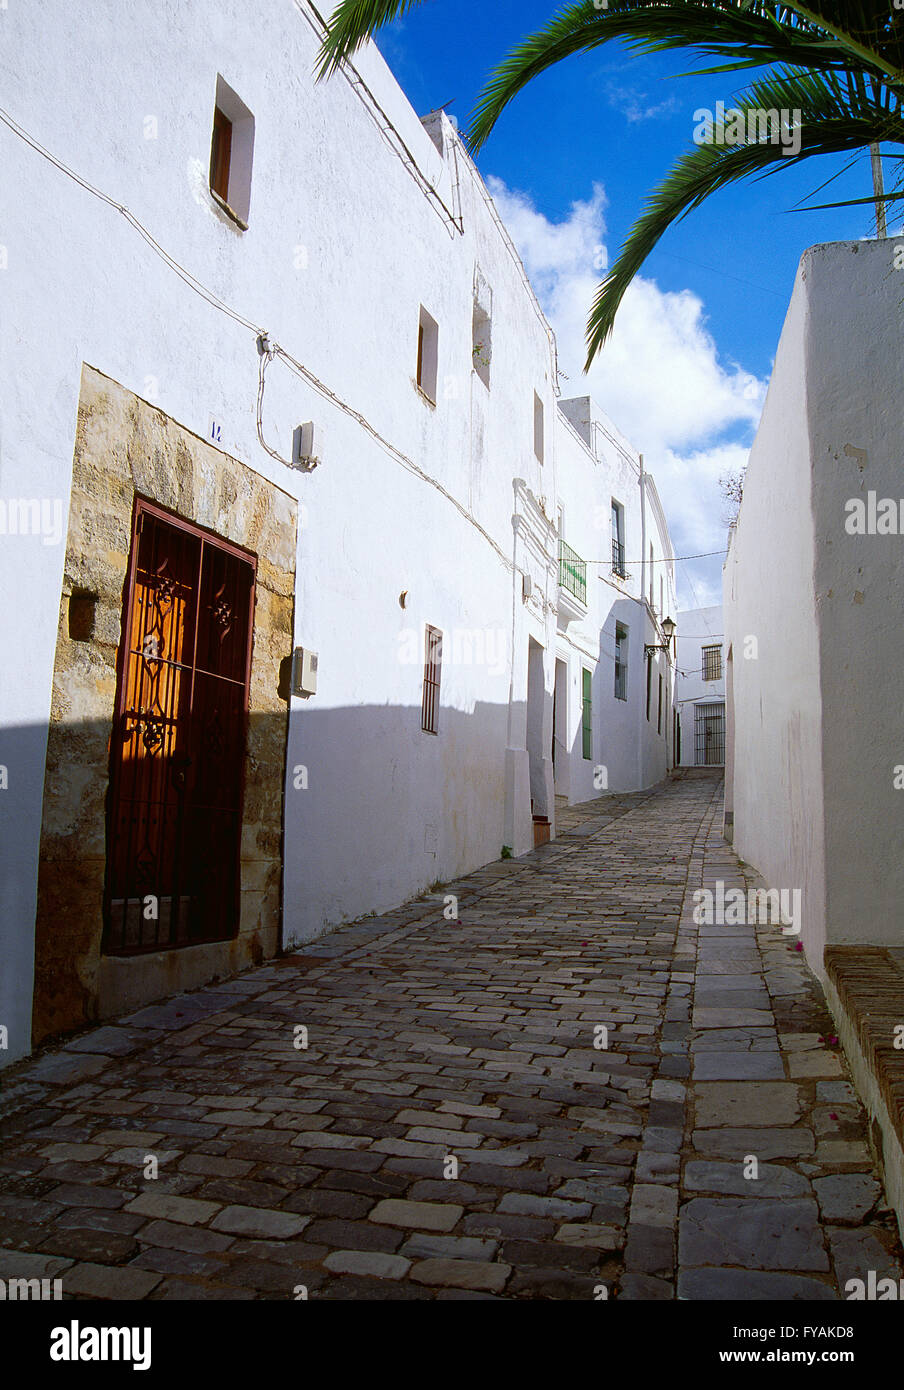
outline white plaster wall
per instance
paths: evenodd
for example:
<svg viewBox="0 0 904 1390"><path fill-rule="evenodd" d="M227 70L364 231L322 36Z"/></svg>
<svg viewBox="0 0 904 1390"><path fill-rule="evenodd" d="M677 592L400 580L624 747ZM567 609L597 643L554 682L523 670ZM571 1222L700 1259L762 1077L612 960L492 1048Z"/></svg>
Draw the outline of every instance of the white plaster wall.
<svg viewBox="0 0 904 1390"><path fill-rule="evenodd" d="M904 792L894 787L895 768L904 764L901 676L904 669L904 503L904 394L901 387L901 346L904 329L904 271L894 268L894 241L823 244L808 251L804 264L809 304L807 380L815 528L815 581L823 719L822 770L825 813L826 937L830 943L864 942L900 945L904 941L902 823ZM867 499L869 491L894 502L895 532L888 534L850 535L845 526L849 499Z"/></svg>
<svg viewBox="0 0 904 1390"><path fill-rule="evenodd" d="M355 60L382 111L343 76L315 85L312 75L319 39L304 0L262 0L252 15L240 0L131 5L95 0L88 9L48 0L38 8L18 4L1 12L0 76L6 109L39 144L137 219L171 259L253 325L241 325L193 290L124 216L0 124L0 155L8 197L0 232L8 264L0 273L0 499L37 498L61 509L58 535L0 536L0 587L16 599L0 609L7 660L0 675L0 717L10 786L0 794L5 865L0 906L0 1020L10 1028L9 1059L28 1050L36 878L45 751L81 363L88 362L205 438L215 417L223 448L291 492L300 503L294 643L319 653L318 694L291 704L285 827L284 941L307 941L343 919L392 907L425 887L497 857L507 836L517 853L531 846L525 759L528 635L544 647L544 740L549 744L556 649L556 559L535 549L555 520L559 439L550 333L476 174L443 117L426 131L373 46ZM255 115L255 144L248 230L239 231L206 188L217 74ZM426 483L336 403L277 359L269 367L263 415L266 441L286 458L296 424L313 419L321 430L320 465L310 476L287 468L260 447L254 419L259 366L255 329L263 329L438 486ZM599 464L583 455L567 491L579 553L594 553L582 480L605 465L613 477L601 487L603 557L608 553L609 488L627 507L629 557L640 558L641 523L637 460L609 425ZM637 722L608 732L602 695L599 755L625 787L656 779L661 756ZM438 738L420 729L423 624L438 626L446 638ZM472 293L477 266L493 292L493 351L489 391L471 368ZM439 323L438 404L429 406L414 384L419 306ZM593 653L614 601L637 605L638 576L620 588L606 581L578 641ZM545 459L533 454L533 392L545 403ZM533 566L537 582L530 602L523 601L521 570Z"/></svg>
<svg viewBox="0 0 904 1390"><path fill-rule="evenodd" d="M762 422L748 468L741 513L725 571L726 625L733 644L735 848L777 885L804 887L804 940L811 965L821 973L824 942L900 944L904 865L900 851L901 792L894 787L895 768L902 763L900 673L904 664L904 637L899 619L904 578L904 543L899 513L894 534L855 535L846 530L847 502L870 494L900 502L904 405L899 383L903 296L894 266L894 241L816 245L802 259ZM743 659L743 637L758 635L759 660Z"/></svg>
<svg viewBox="0 0 904 1390"><path fill-rule="evenodd" d="M778 348L761 422L750 454L741 508L724 569L723 596L726 654L732 654L733 699L727 712L728 764L733 780L726 797L734 806L734 850L775 888L802 889L802 938L810 965L820 972L825 934L824 886L825 854L822 766L822 700L819 675L819 638L814 577L816 542L812 505L814 483L809 422L809 367L812 350L809 268L811 252L803 256Z"/></svg>
<svg viewBox="0 0 904 1390"><path fill-rule="evenodd" d="M323 429L322 465L309 477L283 467L259 447L255 424L258 359L254 334L195 294L117 211L85 190L3 126L0 133L6 187L17 190L4 214L1 496L59 500L63 525L54 545L37 536L6 537L0 547L0 584L19 601L2 609L7 649L19 653L2 674L3 761L9 766L0 944L4 966L0 1015L10 1028L11 1056L27 1050L36 872L44 757L80 370L85 360L205 437L211 414L220 422L223 447L294 493L301 503L295 642L320 652L319 693L294 707L288 766L310 763L308 792L287 788L285 938L302 940L345 916L395 904L430 883L498 855L503 835L500 799L510 695L524 701L493 661L448 663L443 680L443 734L420 734L421 666L400 660L399 630L427 623L513 642L512 477L520 474L538 494L555 493L553 448L542 466L533 456L533 392L554 417L549 334L463 153L457 171L465 233L455 231L422 186L434 185L451 208L456 165L443 159L372 47L357 63L418 166L404 163L358 92L342 77L315 86L312 75L318 40L301 4L264 0L251 23L244 4L133 5L125 26L120 5L101 0L86 11L51 1L4 11L0 68L6 108L46 149L131 212L182 267L282 345L439 483L496 541L502 556L448 498L408 472L349 417L277 360L269 369L264 411L265 438L285 457L296 424L313 418ZM249 229L242 233L215 204L206 187L215 86L219 72L253 112L256 126ZM472 405L471 314L475 262L493 287L495 370L483 412ZM438 405L430 408L413 383L420 303L440 322Z"/></svg>

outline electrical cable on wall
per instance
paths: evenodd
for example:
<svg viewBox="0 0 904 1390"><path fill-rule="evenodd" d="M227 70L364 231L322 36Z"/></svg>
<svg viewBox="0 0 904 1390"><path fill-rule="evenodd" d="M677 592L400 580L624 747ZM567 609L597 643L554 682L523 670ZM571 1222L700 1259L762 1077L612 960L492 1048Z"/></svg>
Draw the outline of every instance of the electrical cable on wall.
<svg viewBox="0 0 904 1390"><path fill-rule="evenodd" d="M32 136L4 109L0 108L0 120L21 140L84 190L120 214L173 273L210 306L225 314L240 326L253 333L259 346L260 360L256 420L258 440L267 454L283 466L294 467L267 443L263 434L263 406L266 368L277 355L313 389L356 422L392 457L415 476L435 489L483 536L509 572L514 572L515 565L493 537L447 489L377 431L362 414L350 406L289 352L271 340L265 329L239 313L206 286L163 248L150 232L127 207L86 180L49 151ZM487 192L483 190L485 199L509 249L524 275L523 265ZM549 335L551 330L543 315L532 289L529 285L532 300ZM476 177L476 170L464 150L467 163ZM601 560L586 563L606 564L610 562ZM672 558L703 558L693 556Z"/></svg>
<svg viewBox="0 0 904 1390"><path fill-rule="evenodd" d="M253 333L257 342L267 342L266 355L261 354L258 394L258 438L266 452L285 466L293 466L267 444L263 437L262 419L263 401L263 379L267 365L277 355L312 388L359 424L391 456L404 467L443 495L456 509L487 541L510 573L516 569L512 561L489 533L451 493L381 435L364 416L346 403L311 371L278 344L272 341L264 328L239 314L175 260L127 208L77 174L31 136L4 110L0 108L0 121L28 145L86 191L121 214L172 271L210 306L225 314L242 327Z"/></svg>
<svg viewBox="0 0 904 1390"><path fill-rule="evenodd" d="M268 445L263 435L263 405L266 367L276 354L266 335L260 335L258 339L258 349L260 358L259 371L259 385L257 397L256 420L258 438L262 448L273 458L287 467L294 467L293 461L285 459L275 450Z"/></svg>

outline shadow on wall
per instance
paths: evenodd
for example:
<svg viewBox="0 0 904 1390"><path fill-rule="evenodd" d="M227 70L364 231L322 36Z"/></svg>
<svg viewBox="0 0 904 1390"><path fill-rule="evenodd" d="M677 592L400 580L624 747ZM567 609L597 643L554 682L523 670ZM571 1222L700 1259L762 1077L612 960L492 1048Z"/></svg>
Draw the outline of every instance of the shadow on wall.
<svg viewBox="0 0 904 1390"><path fill-rule="evenodd" d="M442 707L436 735L423 731L420 707L374 706L320 709L295 703L288 724L284 713L250 715L244 741L230 747L221 727L191 730L188 745L151 736L150 748L136 725L118 775L111 780L111 725L103 721L52 724L5 731L0 752L6 783L0 804L8 823L7 854L0 894L0 1024L9 1030L5 1060L28 1053L31 1044L231 974L365 913L391 910L436 882L451 879L500 857L504 841L509 705L480 703L469 713ZM39 783L45 767L38 862L34 818L18 819L16 789ZM527 723L523 703L515 712Z"/></svg>

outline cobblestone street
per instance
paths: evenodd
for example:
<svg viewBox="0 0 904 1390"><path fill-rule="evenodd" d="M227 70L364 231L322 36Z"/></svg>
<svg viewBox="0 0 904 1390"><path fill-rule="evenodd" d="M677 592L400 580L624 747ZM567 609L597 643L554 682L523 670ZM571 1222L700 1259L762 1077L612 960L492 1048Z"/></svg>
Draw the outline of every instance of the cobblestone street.
<svg viewBox="0 0 904 1390"><path fill-rule="evenodd" d="M66 1298L293 1299L387 1299L839 1299L850 1278L901 1277L900 1250L866 1145L866 1119L853 1093L823 1000L791 938L775 926L695 926L692 893L702 885L747 886L738 862L721 838L721 782L689 776L647 793L611 797L560 812L559 838L523 859L500 861L391 914L347 926L305 950L221 984L142 1010L11 1069L4 1077L0 1277L60 1277ZM457 895L459 921L443 917L446 894Z"/></svg>

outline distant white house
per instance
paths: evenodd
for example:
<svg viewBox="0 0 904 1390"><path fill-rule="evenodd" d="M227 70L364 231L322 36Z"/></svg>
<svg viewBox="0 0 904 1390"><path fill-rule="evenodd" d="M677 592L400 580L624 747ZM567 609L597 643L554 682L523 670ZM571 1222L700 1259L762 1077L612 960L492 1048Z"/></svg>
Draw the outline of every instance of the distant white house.
<svg viewBox="0 0 904 1390"><path fill-rule="evenodd" d="M390 910L429 887L554 836L556 794L573 801L659 782L672 764L672 654L662 650L661 619L675 614L672 546L655 486L636 451L588 398L560 401L555 340L489 194L450 121L440 112L418 119L373 44L326 82L313 80L323 21L307 0L264 0L245 14L210 0L168 9L98 0L91 17L62 0L5 11L0 65L5 105L19 129L0 124L4 178L2 355L11 377L2 399L0 619L8 660L0 670L0 817L9 870L0 885L0 1022L10 1031L6 1062L47 1037L233 972L366 913Z"/></svg>
<svg viewBox="0 0 904 1390"><path fill-rule="evenodd" d="M676 691L677 741L680 749L677 763L681 766L723 766L725 759L725 697L724 628L722 606L718 606L679 611Z"/></svg>

